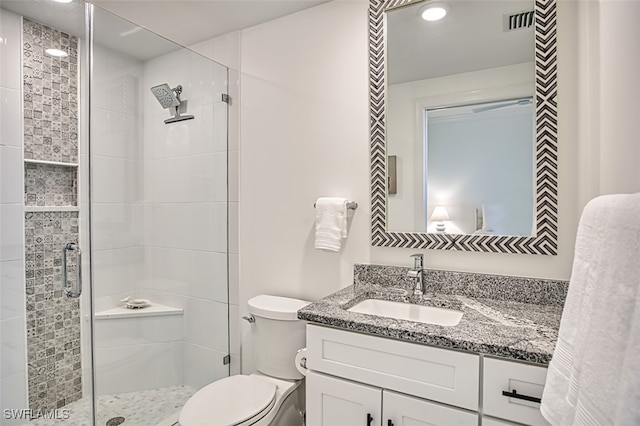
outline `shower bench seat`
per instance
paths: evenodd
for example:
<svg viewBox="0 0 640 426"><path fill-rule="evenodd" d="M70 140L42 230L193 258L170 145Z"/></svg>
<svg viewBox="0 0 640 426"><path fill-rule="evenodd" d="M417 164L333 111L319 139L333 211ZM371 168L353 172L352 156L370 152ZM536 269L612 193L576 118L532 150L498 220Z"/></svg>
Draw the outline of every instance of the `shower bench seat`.
<svg viewBox="0 0 640 426"><path fill-rule="evenodd" d="M153 305L144 308L136 309L131 309L123 307L117 307L96 312L95 317L96 320L114 319L123 318L132 318L152 316L158 316L181 315L183 314L183 309L155 303L151 304Z"/></svg>

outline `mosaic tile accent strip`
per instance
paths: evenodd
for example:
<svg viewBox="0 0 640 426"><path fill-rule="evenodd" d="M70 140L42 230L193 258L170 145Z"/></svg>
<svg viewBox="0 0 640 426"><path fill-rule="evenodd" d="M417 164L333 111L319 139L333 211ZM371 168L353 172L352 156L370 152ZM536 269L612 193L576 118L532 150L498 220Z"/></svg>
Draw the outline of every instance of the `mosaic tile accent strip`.
<svg viewBox="0 0 640 426"><path fill-rule="evenodd" d="M29 398L29 408L33 410L51 410L59 408L82 397L81 361L80 310L79 300L65 298L62 289L62 246L68 242L77 242L79 229L78 212L26 212L25 217L25 251L27 346ZM76 265L72 256L68 260L67 267L71 282L75 279Z"/></svg>
<svg viewBox="0 0 640 426"><path fill-rule="evenodd" d="M78 157L78 38L33 21L23 18L23 66L24 158L29 159L77 163ZM44 52L51 47L66 52L69 56L55 57Z"/></svg>
<svg viewBox="0 0 640 426"><path fill-rule="evenodd" d="M77 171L75 167L66 167L38 164L31 164L27 163L25 166L25 206L77 206Z"/></svg>
<svg viewBox="0 0 640 426"><path fill-rule="evenodd" d="M536 230L534 237L404 232L387 232L386 203L387 184L386 155L385 66L384 13L386 8L409 4L413 0L370 0L369 5L370 156L371 196L371 238L373 246L511 253L557 255L558 198L557 187L557 71L556 32L556 0L536 0L534 29L535 33L536 112Z"/></svg>

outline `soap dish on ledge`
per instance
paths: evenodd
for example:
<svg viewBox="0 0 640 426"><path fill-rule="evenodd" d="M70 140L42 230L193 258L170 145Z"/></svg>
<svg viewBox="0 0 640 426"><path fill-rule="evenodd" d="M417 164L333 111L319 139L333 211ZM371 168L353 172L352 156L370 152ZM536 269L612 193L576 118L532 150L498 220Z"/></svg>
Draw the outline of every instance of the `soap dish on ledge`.
<svg viewBox="0 0 640 426"><path fill-rule="evenodd" d="M124 307L128 309L142 309L151 306L151 302L149 300L145 299L131 299L128 297L120 301L124 303Z"/></svg>

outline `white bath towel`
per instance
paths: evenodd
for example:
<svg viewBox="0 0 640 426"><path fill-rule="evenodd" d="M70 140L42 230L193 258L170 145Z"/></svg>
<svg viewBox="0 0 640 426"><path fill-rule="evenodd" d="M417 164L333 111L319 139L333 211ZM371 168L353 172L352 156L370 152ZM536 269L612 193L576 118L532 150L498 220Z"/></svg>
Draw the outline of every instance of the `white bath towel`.
<svg viewBox="0 0 640 426"><path fill-rule="evenodd" d="M315 248L318 249L338 252L341 250L342 238L347 238L347 199L336 197L322 197L317 199L316 204L315 237Z"/></svg>
<svg viewBox="0 0 640 426"><path fill-rule="evenodd" d="M578 230L572 274L554 355L550 363L541 405L541 413L552 425L640 425L640 193L631 195L606 195L592 200L584 209Z"/></svg>

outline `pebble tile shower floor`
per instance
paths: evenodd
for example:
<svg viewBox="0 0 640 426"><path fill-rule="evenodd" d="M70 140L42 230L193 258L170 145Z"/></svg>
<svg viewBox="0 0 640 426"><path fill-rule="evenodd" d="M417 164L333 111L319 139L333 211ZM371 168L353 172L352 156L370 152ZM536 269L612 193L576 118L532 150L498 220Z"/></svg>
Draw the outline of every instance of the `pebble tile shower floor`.
<svg viewBox="0 0 640 426"><path fill-rule="evenodd" d="M98 417L97 426L106 426L109 420L118 417L123 417L125 422L119 423L125 426L157 426L173 423L164 423L168 418L177 413L191 396L195 393L196 389L188 386L172 387L113 395L102 395L97 397L98 411ZM62 408L70 410L70 417L65 420L47 420L41 419L26 423L30 426L89 426L91 403L90 398L84 398Z"/></svg>

